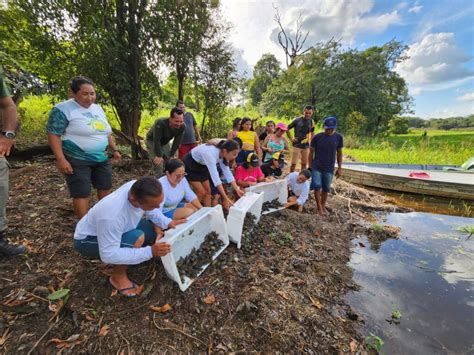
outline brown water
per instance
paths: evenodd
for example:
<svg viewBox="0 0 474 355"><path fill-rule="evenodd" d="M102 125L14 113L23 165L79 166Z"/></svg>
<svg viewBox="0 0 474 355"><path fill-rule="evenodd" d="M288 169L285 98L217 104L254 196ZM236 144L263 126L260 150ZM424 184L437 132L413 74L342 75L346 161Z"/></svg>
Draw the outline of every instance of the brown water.
<svg viewBox="0 0 474 355"><path fill-rule="evenodd" d="M365 321L364 329L367 335L371 332L381 338L385 343L382 350L383 354L474 354L474 235L468 240L468 234L461 233L457 229L464 226L474 227L474 218L469 218L417 212L403 214L395 213L379 216L382 223L399 226L401 230L400 239L385 241L378 252L372 250L366 237L361 236L354 241L354 247L350 265L354 271L354 279L362 288L358 291L349 293L346 297L353 310ZM398 310L402 315L399 324L390 323L392 311ZM360 242L367 247L362 247Z"/></svg>

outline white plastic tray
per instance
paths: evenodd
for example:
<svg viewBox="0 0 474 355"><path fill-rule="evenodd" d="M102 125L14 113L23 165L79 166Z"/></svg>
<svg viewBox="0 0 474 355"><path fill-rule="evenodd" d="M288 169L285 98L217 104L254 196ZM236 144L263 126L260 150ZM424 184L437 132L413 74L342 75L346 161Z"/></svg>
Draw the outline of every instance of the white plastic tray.
<svg viewBox="0 0 474 355"><path fill-rule="evenodd" d="M264 193L260 193L246 192L244 196L239 199L230 209L227 218L227 229L229 238L232 242L236 243L238 248L240 249L243 226L245 217L248 212L255 216L257 223L260 219L262 210L262 206L264 198Z"/></svg>
<svg viewBox="0 0 474 355"><path fill-rule="evenodd" d="M258 183L257 185L251 186L244 190L247 191L256 193L263 192L264 196L263 203L273 200L277 198L281 205L287 204L288 194L287 184L285 179L279 179L270 182ZM271 213L284 208L283 206L279 208L273 208L269 210L261 213L266 214Z"/></svg>
<svg viewBox="0 0 474 355"><path fill-rule="evenodd" d="M185 291L192 283L196 279L191 279L185 276L183 283L176 263L177 261L191 253L193 248L199 249L207 234L214 231L218 234L219 239L224 242L224 246L213 255L213 261L229 244L229 240L226 225L221 205L213 207L204 207L189 217L186 223L178 226L174 229L166 230L165 236L159 241L169 243L171 247L171 252L167 255L161 258L165 270L168 277L177 283L181 291ZM196 278L210 265L206 263L196 277Z"/></svg>

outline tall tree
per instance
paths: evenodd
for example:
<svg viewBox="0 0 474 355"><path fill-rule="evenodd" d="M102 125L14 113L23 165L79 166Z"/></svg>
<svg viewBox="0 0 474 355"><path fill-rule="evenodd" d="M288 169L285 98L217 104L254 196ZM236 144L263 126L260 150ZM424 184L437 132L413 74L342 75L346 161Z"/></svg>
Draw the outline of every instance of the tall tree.
<svg viewBox="0 0 474 355"><path fill-rule="evenodd" d="M257 62L254 68L252 80L249 83L249 94L253 105L257 105L260 103L263 94L274 79L278 77L281 71L280 64L276 58L273 54L266 53L262 55L261 59Z"/></svg>
<svg viewBox="0 0 474 355"><path fill-rule="evenodd" d="M158 44L153 40L156 36L149 24L156 21L157 12L148 0L103 0L99 2L91 0L16 0L11 3L26 14L30 23L42 33L46 33L42 40L53 45L64 44L71 48L70 52L62 53L54 52L50 62L61 61L68 64L68 72L90 76L98 85L99 90L110 100L116 110L123 138L131 143L133 156L142 158L147 155L141 146L138 135L143 99L153 99L159 90L158 80L153 71L157 64ZM37 41L32 41L37 50L41 50ZM64 83L54 83L65 87Z"/></svg>
<svg viewBox="0 0 474 355"><path fill-rule="evenodd" d="M211 2L203 0L183 0L179 1L157 1L157 9L159 14L154 25L156 29L154 32L160 35L158 38L161 53L168 64L174 67L178 81L178 98L183 101L184 93L184 81L188 76L193 63L202 51L206 35L209 34L209 28L212 24L211 17L212 9L218 6L218 2ZM167 29L164 31L159 29Z"/></svg>

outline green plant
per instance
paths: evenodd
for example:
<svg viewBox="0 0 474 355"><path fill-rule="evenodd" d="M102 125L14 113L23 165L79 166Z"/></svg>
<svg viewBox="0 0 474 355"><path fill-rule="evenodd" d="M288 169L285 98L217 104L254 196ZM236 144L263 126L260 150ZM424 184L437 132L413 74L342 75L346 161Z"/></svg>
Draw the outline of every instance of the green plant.
<svg viewBox="0 0 474 355"><path fill-rule="evenodd" d="M380 352L383 347L384 343L384 342L381 338L374 334L370 332L368 336L365 339L367 345L369 349L372 349L378 351L376 352Z"/></svg>
<svg viewBox="0 0 474 355"><path fill-rule="evenodd" d="M458 228L457 227L457 232L458 231L464 234L468 234L467 240L468 239L474 234L474 226L463 226Z"/></svg>
<svg viewBox="0 0 474 355"><path fill-rule="evenodd" d="M379 233L383 232L384 229L383 225L377 224L373 224L371 227L372 232L377 233Z"/></svg>
<svg viewBox="0 0 474 355"><path fill-rule="evenodd" d="M69 298L69 294L70 290L68 289L60 289L48 295L47 299L51 301L54 301L62 299L64 300L64 303L66 303L68 298Z"/></svg>
<svg viewBox="0 0 474 355"><path fill-rule="evenodd" d="M391 313L391 318L395 320L397 320L401 319L402 315L400 311L398 310L393 310Z"/></svg>

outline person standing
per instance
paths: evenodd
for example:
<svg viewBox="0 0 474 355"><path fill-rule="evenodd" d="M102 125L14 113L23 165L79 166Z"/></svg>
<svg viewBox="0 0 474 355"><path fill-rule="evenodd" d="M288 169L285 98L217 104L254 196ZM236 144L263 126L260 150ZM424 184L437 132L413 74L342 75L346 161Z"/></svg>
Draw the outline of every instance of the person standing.
<svg viewBox="0 0 474 355"><path fill-rule="evenodd" d="M237 133L237 137L241 140L242 144L242 148L239 153L236 160L237 164L242 164L245 162L248 155L255 151L260 161L262 160L262 152L260 147L260 143L257 135L253 129L252 125L252 121L249 117L244 117L241 122L240 129Z"/></svg>
<svg viewBox="0 0 474 355"><path fill-rule="evenodd" d="M314 111L314 107L309 105L304 107L303 116L295 119L288 125L288 129L287 133L288 137L293 143L293 151L290 172L295 171L298 160L300 157L301 166L301 170L306 169L307 162L309 149L309 143L311 139L311 133L313 130L313 122L312 118ZM290 130L294 128L295 137L293 139Z"/></svg>
<svg viewBox="0 0 474 355"><path fill-rule="evenodd" d="M269 135L273 134L275 129L275 125L274 121L270 120L266 122L266 125L265 129L259 136L260 143L263 143L267 137Z"/></svg>
<svg viewBox="0 0 474 355"><path fill-rule="evenodd" d="M156 177L159 178L165 175L164 168L164 163L170 158L174 157L182 141L185 129L184 120L184 112L180 109L175 107L170 110L170 117L165 119L157 119L146 135L146 143L148 150L149 156L152 162L153 170ZM172 146L170 148L170 141L173 140Z"/></svg>
<svg viewBox="0 0 474 355"><path fill-rule="evenodd" d="M283 133L288 131L287 126L282 122L277 124L274 133L268 135L265 140L263 144L262 149L265 153L264 157L263 162L267 162L272 160L272 155L277 152L282 152L286 154L289 153L289 144L287 138L283 136Z"/></svg>
<svg viewBox="0 0 474 355"><path fill-rule="evenodd" d="M183 111L184 115L184 120L185 128L182 140L178 150L178 158L182 159L185 155L199 144L201 144L201 140L198 129L196 121L192 113L186 111L186 106L182 100L178 100L175 106Z"/></svg>
<svg viewBox="0 0 474 355"><path fill-rule="evenodd" d="M6 158L9 154L14 144L15 135L15 131L18 125L17 113L17 109L15 104L6 85L2 68L0 66L0 108L2 112L0 112L0 117L3 117L2 133L0 136L0 254L11 256L25 253L28 249L24 246L15 246L9 243L5 238L5 234L7 229L6 204L8 199L9 183L9 168Z"/></svg>
<svg viewBox="0 0 474 355"><path fill-rule="evenodd" d="M336 176L342 176L342 158L343 136L335 131L337 127L337 118L331 116L324 119L323 125L324 131L315 135L312 139L310 145L310 153L308 159L308 164L312 170L312 177L311 188L313 188L319 214L323 216L327 213L325 206L330 189L333 177L336 158L337 156L337 167Z"/></svg>
<svg viewBox="0 0 474 355"><path fill-rule="evenodd" d="M58 169L64 174L73 202L74 212L79 219L85 215L89 208L91 185L97 189L98 200L100 200L111 192L112 184L112 171L106 151L108 147L113 151L114 159L120 160L121 156L112 138L112 130L101 107L95 103L96 95L94 84L90 78L78 76L71 79L70 83L71 99L58 104L51 110L46 127L49 145L55 156Z"/></svg>

